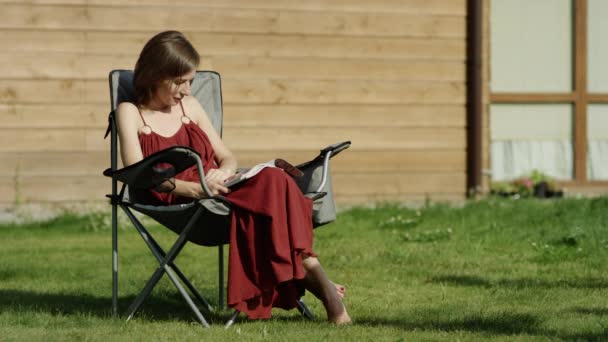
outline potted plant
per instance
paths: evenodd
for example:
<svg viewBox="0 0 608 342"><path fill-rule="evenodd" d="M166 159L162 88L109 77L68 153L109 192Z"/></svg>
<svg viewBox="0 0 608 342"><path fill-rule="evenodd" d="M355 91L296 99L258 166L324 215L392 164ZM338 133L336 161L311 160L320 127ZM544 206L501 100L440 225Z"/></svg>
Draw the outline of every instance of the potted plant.
<svg viewBox="0 0 608 342"><path fill-rule="evenodd" d="M563 197L563 191L559 189L555 181L550 177L538 170L534 170L528 175L526 175L507 182L493 182L491 186L491 193L505 197L519 196L517 197L529 197L533 196L538 198Z"/></svg>
<svg viewBox="0 0 608 342"><path fill-rule="evenodd" d="M538 170L533 170L530 175L530 179L531 179L534 185L534 196L539 198L563 197L563 192L558 187L555 181L550 177Z"/></svg>

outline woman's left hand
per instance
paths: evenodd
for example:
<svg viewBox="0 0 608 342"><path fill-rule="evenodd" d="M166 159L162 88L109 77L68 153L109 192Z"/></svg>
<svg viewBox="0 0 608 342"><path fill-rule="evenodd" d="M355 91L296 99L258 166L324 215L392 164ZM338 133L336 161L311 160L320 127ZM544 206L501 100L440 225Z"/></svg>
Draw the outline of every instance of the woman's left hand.
<svg viewBox="0 0 608 342"><path fill-rule="evenodd" d="M211 169L206 173L205 177L206 181L211 182L216 182L223 183L232 175L230 171L219 168L220 169Z"/></svg>

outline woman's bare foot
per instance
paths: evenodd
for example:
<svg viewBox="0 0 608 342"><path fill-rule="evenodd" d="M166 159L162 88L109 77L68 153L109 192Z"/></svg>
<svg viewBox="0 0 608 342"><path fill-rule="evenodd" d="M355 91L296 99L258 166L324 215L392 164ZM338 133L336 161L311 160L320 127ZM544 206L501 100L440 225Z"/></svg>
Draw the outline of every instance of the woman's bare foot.
<svg viewBox="0 0 608 342"><path fill-rule="evenodd" d="M346 324L351 323L351 320L342 301L342 297L340 297L339 292L336 292L336 296L330 299L330 302L325 302L324 300L324 305L326 309L329 321L337 325Z"/></svg>
<svg viewBox="0 0 608 342"><path fill-rule="evenodd" d="M343 305L343 309L341 313L336 316L332 317L328 317L328 320L332 323L339 325L349 324L353 322L352 321L346 310Z"/></svg>
<svg viewBox="0 0 608 342"><path fill-rule="evenodd" d="M337 295L342 299L344 299L345 295L345 287L342 285L335 283L332 282L334 285L336 289Z"/></svg>
<svg viewBox="0 0 608 342"><path fill-rule="evenodd" d="M304 284L307 289L322 301L327 313L328 320L333 323L338 325L343 324L350 323L351 320L342 301L344 294L344 286L334 284L330 281L324 272L317 258L313 257L308 257L303 260L303 266L306 271L306 275L304 279Z"/></svg>

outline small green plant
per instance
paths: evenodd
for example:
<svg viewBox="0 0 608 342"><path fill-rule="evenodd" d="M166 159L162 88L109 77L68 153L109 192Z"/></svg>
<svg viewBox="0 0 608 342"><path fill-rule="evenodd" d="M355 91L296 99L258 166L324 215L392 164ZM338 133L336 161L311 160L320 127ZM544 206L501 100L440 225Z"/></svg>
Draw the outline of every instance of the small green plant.
<svg viewBox="0 0 608 342"><path fill-rule="evenodd" d="M517 198L526 197L538 197L542 198L549 197L561 197L563 194L554 179L539 170L534 170L526 175L522 176L510 181L493 182L491 185L491 193L497 195L505 197L513 197Z"/></svg>
<svg viewBox="0 0 608 342"><path fill-rule="evenodd" d="M385 220L380 223L380 228L412 228L418 225L421 220L420 217L420 212L417 212L416 217L410 217L399 215L392 216Z"/></svg>
<svg viewBox="0 0 608 342"><path fill-rule="evenodd" d="M403 236L403 241L408 242L434 242L450 240L453 233L452 228L445 229L437 229L411 233L405 233Z"/></svg>

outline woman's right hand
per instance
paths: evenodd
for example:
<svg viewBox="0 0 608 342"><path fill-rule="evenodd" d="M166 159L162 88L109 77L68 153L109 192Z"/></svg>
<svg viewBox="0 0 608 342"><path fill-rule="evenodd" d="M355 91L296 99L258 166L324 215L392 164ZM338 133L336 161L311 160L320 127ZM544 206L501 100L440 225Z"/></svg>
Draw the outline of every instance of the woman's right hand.
<svg viewBox="0 0 608 342"><path fill-rule="evenodd" d="M231 190L224 186L225 181L226 180L220 177L218 179L217 175L210 174L205 176L205 181L209 189L213 195L221 195L226 194L230 192L230 191Z"/></svg>
<svg viewBox="0 0 608 342"><path fill-rule="evenodd" d="M220 195L229 193L231 190L223 186L223 182L216 179L208 179L205 176L205 181L212 195ZM190 197L200 199L208 197L202 186L202 184L198 182L189 182L190 192Z"/></svg>

